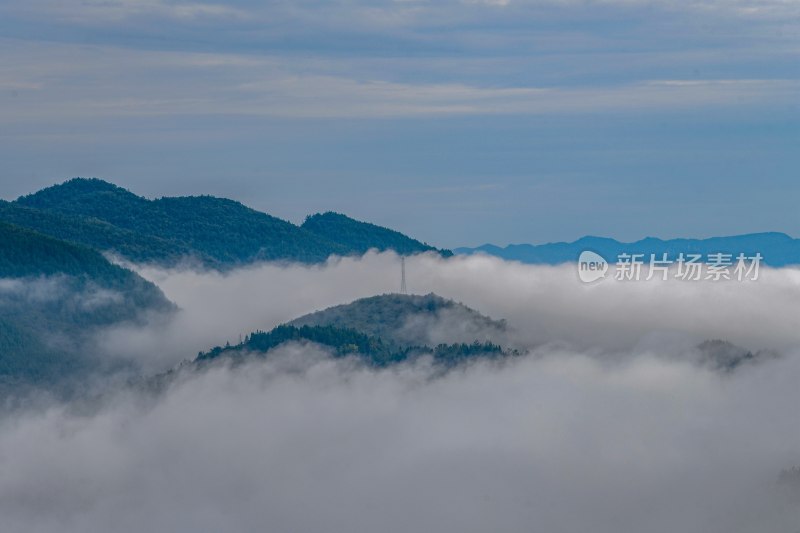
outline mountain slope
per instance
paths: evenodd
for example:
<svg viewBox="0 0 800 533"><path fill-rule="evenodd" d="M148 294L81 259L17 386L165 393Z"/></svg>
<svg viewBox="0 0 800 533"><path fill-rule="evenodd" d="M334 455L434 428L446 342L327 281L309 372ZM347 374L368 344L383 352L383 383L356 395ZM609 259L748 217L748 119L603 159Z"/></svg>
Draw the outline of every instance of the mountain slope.
<svg viewBox="0 0 800 533"><path fill-rule="evenodd" d="M168 197L152 200L140 197L122 188L98 179L76 178L9 202L0 202L0 220L26 227L62 239L114 253L135 262L174 265L188 258L210 268L225 269L258 261L322 262L332 255L361 255L369 249L394 250L404 255L436 249L395 231L330 213L310 217L302 227L247 207L236 201L208 196ZM451 255L450 251L439 251L444 255Z"/></svg>
<svg viewBox="0 0 800 533"><path fill-rule="evenodd" d="M430 355L435 364L450 367L474 358L493 358L518 354L513 351L505 351L501 346L487 342L439 344L432 348L424 345L408 346L399 346L389 343L378 337L368 335L353 329L328 326L303 326L281 325L268 332L258 331L251 334L241 343L235 346L217 347L207 352L199 354L196 362L201 364L222 357L233 358L240 361L254 355L265 356L272 350L288 342L314 343L328 348L334 357L355 356L371 366L385 367L425 355Z"/></svg>
<svg viewBox="0 0 800 533"><path fill-rule="evenodd" d="M234 265L262 260L285 260L305 262L324 261L329 255L346 253L345 249L336 244L320 238L290 223L249 208L235 201L207 196L171 198L148 200L102 180L77 178L18 199L15 204L52 213L93 218L138 235L141 240L159 239L158 244L165 242L210 266ZM119 233L121 247L113 248L123 253L132 251L125 245L124 233ZM135 261L152 258L154 253L128 257ZM175 253L166 258L172 260Z"/></svg>
<svg viewBox="0 0 800 533"><path fill-rule="evenodd" d="M505 341L506 326L504 321L496 321L464 305L431 293L426 295L386 294L360 299L350 303L336 306L300 317L289 323L295 326L329 326L354 329L401 346L423 345L436 345L442 343L470 343L476 340L499 342Z"/></svg>
<svg viewBox="0 0 800 533"><path fill-rule="evenodd" d="M83 355L84 344L96 328L124 321L138 320L147 312L171 312L174 308L157 287L131 271L112 264L96 251L5 223L0 223L0 385L21 382L41 384L54 382L97 369L103 362L93 361Z"/></svg>
<svg viewBox="0 0 800 533"><path fill-rule="evenodd" d="M50 211L87 216L103 220L120 227L136 226L151 213L149 200L138 196L125 189L99 179L74 178L63 183L51 186L34 193L18 198L15 203L22 205Z"/></svg>
<svg viewBox="0 0 800 533"><path fill-rule="evenodd" d="M172 242L155 235L148 235L118 227L106 221L91 217L33 208L14 202L0 201L0 220L36 231L62 240L84 245L99 250L111 252L117 255L142 263L161 261L167 263L177 263L181 258L193 255L194 251L187 246Z"/></svg>
<svg viewBox="0 0 800 533"><path fill-rule="evenodd" d="M257 331L247 336L243 342L234 346L217 347L198 355L197 362L201 363L222 357L231 357L235 360L243 360L252 355L262 355L287 342L311 342L328 348L334 357L355 356L373 366L386 366L429 354L435 363L447 367L475 358L492 358L518 354L517 350L506 350L497 342L505 336L505 322L493 320L459 303L431 294L423 296L415 295L385 294L358 300L306 315L267 332Z"/></svg>
<svg viewBox="0 0 800 533"><path fill-rule="evenodd" d="M664 253L674 259L681 253L698 253L704 256L714 253L724 253L731 254L735 257L742 252L749 257L761 252L764 264L778 267L793 264L800 264L800 239L794 239L785 234L772 232L703 239L677 239L665 240L654 238L647 238L631 243L624 243L613 239L596 237L585 237L570 243L562 242L537 245L525 244L510 245L503 248L489 244L474 248L455 248L454 253L465 255L481 253L532 264L559 264L569 262L575 262L582 251L589 250L598 253L609 261L614 261L620 253L642 254L648 259L652 253L659 257Z"/></svg>
<svg viewBox="0 0 800 533"><path fill-rule="evenodd" d="M438 252L445 256L451 256L452 252L445 250L440 250L393 230L365 222L355 220L340 213L328 212L309 216L301 227L323 238L337 243L348 249L352 253L364 254L370 249L377 249L378 251L393 250L399 254L406 255L431 251Z"/></svg>

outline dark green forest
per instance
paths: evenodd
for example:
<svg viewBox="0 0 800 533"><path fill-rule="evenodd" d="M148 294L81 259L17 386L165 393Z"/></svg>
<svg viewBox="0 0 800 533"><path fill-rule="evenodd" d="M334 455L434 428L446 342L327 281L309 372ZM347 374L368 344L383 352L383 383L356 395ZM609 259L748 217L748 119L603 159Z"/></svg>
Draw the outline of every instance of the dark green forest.
<svg viewBox="0 0 800 533"><path fill-rule="evenodd" d="M160 289L131 271L111 263L95 250L63 241L20 227L0 222L0 385L24 381L40 383L55 382L99 364L84 357L85 343L95 328L123 322L140 320L146 312L169 313L175 308L164 296Z"/></svg>
<svg viewBox="0 0 800 533"><path fill-rule="evenodd" d="M507 328L503 320L494 320L462 304L431 293L426 295L385 294L360 299L350 303L335 306L300 317L289 323L297 326L310 325L328 325L341 328L350 328L403 345L418 343L423 334L408 325L414 323L419 324L423 330L432 325L445 312L458 319L460 325L469 327L478 334L492 333L501 334Z"/></svg>
<svg viewBox="0 0 800 533"><path fill-rule="evenodd" d="M134 262L173 265L188 259L208 267L222 270L257 261L286 261L308 263L322 262L332 255L360 255L372 248L407 254L436 250L431 247L392 230L331 213L310 217L302 227L247 207L236 201L208 196L168 197L151 200L99 179L76 178L9 202L0 202L0 220L26 227L57 238L117 254ZM444 255L450 255L450 251L439 251Z"/></svg>
<svg viewBox="0 0 800 533"><path fill-rule="evenodd" d="M370 249L408 254L431 251L449 254L391 230L333 213L311 216L302 227L255 210L231 200L206 196L148 199L102 180L76 178L9 202L0 200L0 387L21 382L49 384L90 374L114 363L89 355L94 334L99 328L126 323L142 323L154 313L171 314L176 308L157 287L132 271L108 261L105 252L136 262L172 266L188 260L209 268L224 270L256 261L324 262L330 255L358 255ZM286 340L303 340L327 345L338 355L358 354L377 366L407 359L410 353L430 353L439 361L502 351L489 343L441 345L432 348L401 342L393 333L410 313L434 312L457 304L429 296L417 298L368 300L350 307L345 321L339 308L309 319L327 324L294 324L269 332L255 332L239 350L265 352ZM236 347L219 350L236 351Z"/></svg>
<svg viewBox="0 0 800 533"><path fill-rule="evenodd" d="M427 355L432 356L434 363L449 367L477 358L493 358L519 354L514 351L505 351L501 346L487 342L476 341L472 343L440 344L432 348L427 346L401 346L385 341L379 337L370 336L353 329L328 326L301 326L281 325L268 332L257 331L247 336L243 342L234 346L216 347L209 351L198 354L197 361L201 363L222 357L228 357L240 359L250 356L266 356L269 351L284 343L292 341L297 342L304 341L319 344L330 349L334 357L354 356L370 366L384 367Z"/></svg>
<svg viewBox="0 0 800 533"><path fill-rule="evenodd" d="M444 256L451 256L452 252L445 250L440 250L409 237L399 232L369 223L357 221L342 214L333 212L328 212L309 216L301 227L327 240L338 243L353 253L362 254L373 248L379 251L393 250L402 255L408 255L430 251L440 252Z"/></svg>
<svg viewBox="0 0 800 533"><path fill-rule="evenodd" d="M505 322L493 320L464 305L434 294L422 295L384 294L359 300L309 314L277 327L267 332L257 331L247 336L242 343L233 346L217 347L198 355L197 361L201 362L223 357L243 359L253 355L262 355L288 341L312 342L327 347L335 357L354 356L371 366L382 367L427 355L432 357L435 364L449 367L478 358L493 358L519 354L515 349L507 349L485 338L476 338L468 342L440 342L429 346L424 341L425 334L416 335L413 339L406 336L409 322L424 324L424 328L434 325L441 312L457 311L460 320L477 323L479 335L505 330Z"/></svg>

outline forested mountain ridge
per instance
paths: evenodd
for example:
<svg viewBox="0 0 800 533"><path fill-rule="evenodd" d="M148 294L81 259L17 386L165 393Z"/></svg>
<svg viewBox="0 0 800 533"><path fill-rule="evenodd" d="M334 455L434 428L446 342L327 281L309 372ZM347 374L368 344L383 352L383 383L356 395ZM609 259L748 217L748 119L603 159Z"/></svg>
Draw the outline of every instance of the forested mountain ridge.
<svg viewBox="0 0 800 533"><path fill-rule="evenodd" d="M376 249L380 251L393 250L400 254L405 255L431 251L437 252L446 257L453 254L448 250L439 250L427 244L411 238L399 232L370 223L355 220L342 214L328 211L324 213L312 215L307 218L301 227L324 238L337 243L352 251L362 254L371 249Z"/></svg>
<svg viewBox="0 0 800 533"><path fill-rule="evenodd" d="M322 262L330 255L347 253L344 248L320 238L288 222L249 208L236 201L208 196L168 197L152 200L140 197L118 186L96 179L76 178L20 198L15 203L20 205L56 213L93 218L134 233L144 242L148 239L154 239L174 245L182 257L190 257L208 266L217 267L269 260L283 260L305 262ZM119 235L124 239L112 250L122 254L137 252L127 247L127 235ZM136 261L158 259L157 254L148 253L126 258ZM176 254L172 253L164 258L166 263L174 261Z"/></svg>
<svg viewBox="0 0 800 533"><path fill-rule="evenodd" d="M0 388L8 383L28 382L40 384L58 381L94 367L103 367L103 362L89 361L83 352L84 343L96 328L127 321L140 321L147 312L169 313L176 308L164 296L160 289L131 271L111 263L97 251L16 226L0 222Z"/></svg>
<svg viewBox="0 0 800 533"><path fill-rule="evenodd" d="M98 218L33 208L14 202L0 201L0 220L36 231L62 240L80 244L102 251L108 251L141 263L160 261L171 264L195 253L187 246L166 240L156 235L148 235L119 227Z"/></svg>
<svg viewBox="0 0 800 533"><path fill-rule="evenodd" d="M316 215L308 218L316 222L302 227L250 208L236 201L208 196L167 197L151 200L99 179L76 178L0 205L0 220L18 224L66 240L117 254L133 262L162 264L171 266L189 258L209 268L224 269L259 261L322 262L332 255L360 255L372 248L407 254L436 250L431 247L392 230L350 219L342 215ZM444 255L450 255L449 251L439 251Z"/></svg>

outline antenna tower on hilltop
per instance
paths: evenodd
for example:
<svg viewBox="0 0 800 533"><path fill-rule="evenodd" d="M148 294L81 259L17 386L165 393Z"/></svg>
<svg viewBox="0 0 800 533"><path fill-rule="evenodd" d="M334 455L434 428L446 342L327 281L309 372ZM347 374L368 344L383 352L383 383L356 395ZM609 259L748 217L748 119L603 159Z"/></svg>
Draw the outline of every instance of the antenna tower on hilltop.
<svg viewBox="0 0 800 533"><path fill-rule="evenodd" d="M401 256L401 281L400 290L401 294L407 294L406 278L405 263L405 256Z"/></svg>

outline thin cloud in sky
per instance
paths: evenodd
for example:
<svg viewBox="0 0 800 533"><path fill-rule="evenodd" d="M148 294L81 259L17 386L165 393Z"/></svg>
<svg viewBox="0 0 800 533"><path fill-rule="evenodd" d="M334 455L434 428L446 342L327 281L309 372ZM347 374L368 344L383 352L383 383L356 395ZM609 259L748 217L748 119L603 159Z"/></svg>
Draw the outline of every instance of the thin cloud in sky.
<svg viewBox="0 0 800 533"><path fill-rule="evenodd" d="M32 57L39 62L37 69L15 57L0 61L9 78L0 80L0 86L16 87L23 97L0 100L5 120L68 120L99 116L230 115L300 117L394 117L435 115L580 113L677 109L705 106L775 105L794 102L800 81L789 79L728 79L658 80L578 86L508 86L478 85L454 82L396 81L347 77L346 72L337 75L314 72L317 63L311 60L179 52L159 53L77 46L43 45ZM79 91L75 88L76 79L92 82ZM52 58L43 57L51 47L58 47Z"/></svg>
<svg viewBox="0 0 800 533"><path fill-rule="evenodd" d="M78 2L66 2L38 1L34 0L18 11L46 19L50 18L71 23L86 24L117 22L128 18L150 16L187 21L199 18L244 19L250 18L247 11L221 3L189 2L176 2L160 0L85 0Z"/></svg>
<svg viewBox="0 0 800 533"><path fill-rule="evenodd" d="M227 3L173 2L163 0L63 2L39 1L0 6L4 21L0 23L0 45L7 51L0 62L0 85L31 94L29 98L1 98L6 121L87 116L240 115L302 117L390 117L405 116L661 110L698 106L770 105L792 100L797 88L790 70L779 69L798 40L778 28L797 13L798 2L783 1L692 2L619 0L588 1L566 0L487 2L231 2ZM719 69L720 61L729 64L743 50L742 63L761 62L757 77L743 65ZM773 21L736 21L726 16L774 14ZM752 45L771 29L772 50ZM719 57L720 47L728 50L728 57ZM675 56L664 64L665 51Z"/></svg>
<svg viewBox="0 0 800 533"><path fill-rule="evenodd" d="M428 187L431 176L460 186L486 183L498 175L530 177L531 186L548 176L563 185L554 204L517 194L513 186L496 198L518 219L478 219L471 208L486 199L478 192L444 214L443 202L416 219L409 231L447 247L493 240L527 241L579 237L582 232L565 219L563 205L592 211L603 226L596 230L630 239L632 233L690 236L677 220L649 221L650 229L632 229L627 222L602 216L603 206L577 206L582 196L568 198L569 191L593 189L593 182L621 178L638 212L656 212L665 198L644 183L649 179L669 179L694 190L693 202L710 207L704 232L741 232L743 223L721 205L745 204L754 178L767 189L794 190L797 153L791 137L798 109L799 2L784 0L678 0L338 1L75 1L33 0L0 3L0 157L8 166L8 198L74 175L100 176L146 194L165 194L153 184L169 183L169 194L194 194L220 176L238 176L243 191L269 191L255 199L230 188L222 195L255 200L255 206L294 220L315 209L338 209L388 224L401 218L400 206L366 206L393 176L404 175L409 189ZM796 221L772 211L759 213L746 229L796 232ZM356 186L340 190L343 201L323 206L308 195L343 177ZM722 174L731 187L711 187Z"/></svg>

